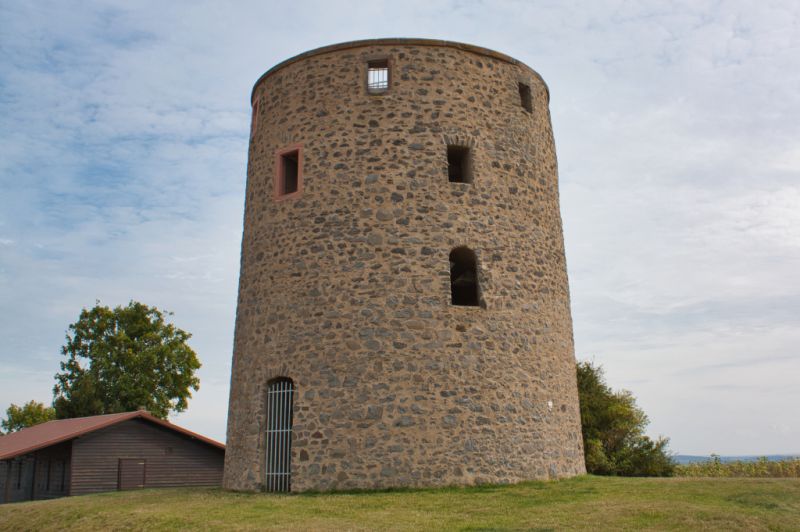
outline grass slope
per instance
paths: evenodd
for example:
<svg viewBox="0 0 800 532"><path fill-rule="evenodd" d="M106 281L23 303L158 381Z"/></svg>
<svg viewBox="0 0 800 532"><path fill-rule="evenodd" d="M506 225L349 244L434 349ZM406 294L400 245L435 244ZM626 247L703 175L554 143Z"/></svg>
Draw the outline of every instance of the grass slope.
<svg viewBox="0 0 800 532"><path fill-rule="evenodd" d="M585 476L557 482L529 482L516 485L351 493L280 495L231 493L218 489L169 489L122 492L4 505L0 506L0 530L15 530L258 529L300 530L464 530L639 529L800 530L800 479L607 478Z"/></svg>

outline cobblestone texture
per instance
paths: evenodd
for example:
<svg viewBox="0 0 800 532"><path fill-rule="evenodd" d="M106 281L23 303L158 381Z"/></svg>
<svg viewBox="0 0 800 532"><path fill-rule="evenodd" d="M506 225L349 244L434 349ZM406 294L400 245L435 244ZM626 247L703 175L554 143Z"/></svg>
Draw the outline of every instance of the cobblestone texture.
<svg viewBox="0 0 800 532"><path fill-rule="evenodd" d="M279 376L290 377L296 385L292 456L292 491L515 482L528 479L558 478L584 473L568 286L559 207L556 160L545 84L531 68L495 52L451 43L410 39L351 43L311 52L277 67L259 80L252 95L259 111L250 148L224 482L227 489L256 490L264 486L265 404L267 381ZM481 307L451 306L448 253L457 246L468 246L478 255ZM275 150L302 143L304 187L299 198L274 201ZM473 184L448 182L446 144L469 145L473 151ZM366 92L366 60L389 57L392 71L390 90L380 95ZM518 82L531 85L534 112L522 109Z"/></svg>

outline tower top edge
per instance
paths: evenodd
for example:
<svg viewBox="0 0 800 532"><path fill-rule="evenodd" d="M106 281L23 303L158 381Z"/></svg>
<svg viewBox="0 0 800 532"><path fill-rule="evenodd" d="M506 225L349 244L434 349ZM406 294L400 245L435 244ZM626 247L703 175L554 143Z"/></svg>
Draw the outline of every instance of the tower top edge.
<svg viewBox="0 0 800 532"><path fill-rule="evenodd" d="M297 54L277 64L261 75L255 83L251 92L251 105L258 86L266 79L280 70L292 64L314 56L356 48L360 48L372 46L420 46L452 48L481 55L502 61L509 64L521 66L529 70L541 81L545 88L549 99L549 88L539 73L524 63L510 56L481 46L453 41L421 38L379 38L349 41L323 46Z"/></svg>

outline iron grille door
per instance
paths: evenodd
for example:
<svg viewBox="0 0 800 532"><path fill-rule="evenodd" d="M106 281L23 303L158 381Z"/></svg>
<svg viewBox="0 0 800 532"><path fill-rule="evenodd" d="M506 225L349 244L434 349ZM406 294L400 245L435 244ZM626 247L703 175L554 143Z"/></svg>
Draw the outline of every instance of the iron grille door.
<svg viewBox="0 0 800 532"><path fill-rule="evenodd" d="M268 492L289 492L291 488L291 438L292 434L294 385L290 379L278 379L269 384L267 396L266 467L265 487Z"/></svg>

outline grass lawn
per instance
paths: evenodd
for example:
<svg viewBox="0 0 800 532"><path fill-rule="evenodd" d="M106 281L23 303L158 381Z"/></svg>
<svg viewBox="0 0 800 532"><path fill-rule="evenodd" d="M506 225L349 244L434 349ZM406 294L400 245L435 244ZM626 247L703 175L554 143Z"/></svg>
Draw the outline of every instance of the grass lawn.
<svg viewBox="0 0 800 532"><path fill-rule="evenodd" d="M300 530L468 530L639 529L800 530L800 479L682 478L647 479L611 478L585 476L557 482L529 482L516 485L349 493L282 495L232 493L218 489L152 489L2 505L0 509L0 529L7 530L258 529Z"/></svg>

